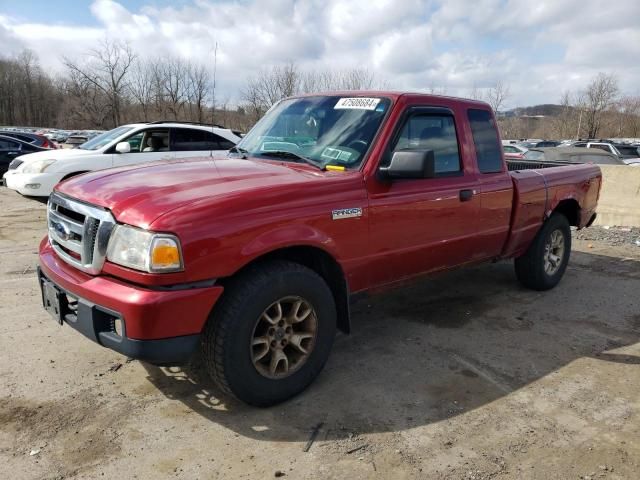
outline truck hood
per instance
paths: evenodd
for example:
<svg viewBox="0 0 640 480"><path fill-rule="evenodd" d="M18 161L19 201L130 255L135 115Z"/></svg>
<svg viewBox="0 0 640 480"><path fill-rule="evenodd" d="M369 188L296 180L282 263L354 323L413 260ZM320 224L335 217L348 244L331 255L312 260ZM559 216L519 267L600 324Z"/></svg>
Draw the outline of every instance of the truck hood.
<svg viewBox="0 0 640 480"><path fill-rule="evenodd" d="M80 175L58 185L55 190L72 198L109 209L119 222L147 228L157 219L175 209L203 200L214 201L218 198L228 199L239 193L245 195L247 191L268 189L273 187L314 181L328 173L305 165L254 160L228 159L216 160L210 157L177 161L148 163L140 166L112 169Z"/></svg>

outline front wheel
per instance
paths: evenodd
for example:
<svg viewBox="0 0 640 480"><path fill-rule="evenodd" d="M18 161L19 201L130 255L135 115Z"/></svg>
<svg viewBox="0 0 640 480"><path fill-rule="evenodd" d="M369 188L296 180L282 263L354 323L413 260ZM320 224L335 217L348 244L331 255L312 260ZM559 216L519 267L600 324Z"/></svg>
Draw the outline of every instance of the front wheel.
<svg viewBox="0 0 640 480"><path fill-rule="evenodd" d="M220 304L216 306L203 334L202 352L208 373L224 391L247 403L258 406L268 406L284 401L305 389L321 371L329 355L336 329L336 308L332 293L325 281L315 272L301 265L286 261L272 261L252 268L229 281Z"/></svg>
<svg viewBox="0 0 640 480"><path fill-rule="evenodd" d="M563 214L555 213L543 225L525 254L515 260L515 269L518 280L528 288L541 291L550 289L556 286L563 276L569 260L571 248L571 234L569 222Z"/></svg>

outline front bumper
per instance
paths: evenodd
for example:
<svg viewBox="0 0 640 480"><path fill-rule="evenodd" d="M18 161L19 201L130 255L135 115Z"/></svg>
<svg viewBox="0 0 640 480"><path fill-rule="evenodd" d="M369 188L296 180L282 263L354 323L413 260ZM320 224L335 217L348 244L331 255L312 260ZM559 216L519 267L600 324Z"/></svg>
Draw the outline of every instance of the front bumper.
<svg viewBox="0 0 640 480"><path fill-rule="evenodd" d="M14 170L10 170L4 174L3 178L6 186L11 189L16 191L25 196L43 196L48 197L52 192L55 185L60 182L63 174L42 173L38 174L29 174Z"/></svg>
<svg viewBox="0 0 640 480"><path fill-rule="evenodd" d="M196 350L202 330L215 303L223 292L222 286L190 288L174 287L170 289L154 290L103 276L92 276L79 271L59 259L45 238L40 247L40 263L38 274L41 290L45 281L51 282L61 294L61 317L64 322L98 344L133 358L161 365L185 363ZM115 323L116 319L121 323L120 335L116 332Z"/></svg>

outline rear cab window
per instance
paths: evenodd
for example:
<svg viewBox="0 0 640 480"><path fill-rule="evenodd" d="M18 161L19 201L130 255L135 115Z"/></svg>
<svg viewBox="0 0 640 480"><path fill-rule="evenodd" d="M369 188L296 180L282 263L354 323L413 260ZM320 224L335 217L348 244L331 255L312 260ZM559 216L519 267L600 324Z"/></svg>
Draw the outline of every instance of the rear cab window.
<svg viewBox="0 0 640 480"><path fill-rule="evenodd" d="M392 148L392 153L404 150L432 150L434 154L436 175L441 176L447 176L461 174L462 170L455 124L453 114L432 111L428 108L415 107L408 115Z"/></svg>
<svg viewBox="0 0 640 480"><path fill-rule="evenodd" d="M471 128L479 171L482 173L497 173L503 171L503 162L501 152L502 148L493 116L488 110L476 109L468 109L468 118Z"/></svg>

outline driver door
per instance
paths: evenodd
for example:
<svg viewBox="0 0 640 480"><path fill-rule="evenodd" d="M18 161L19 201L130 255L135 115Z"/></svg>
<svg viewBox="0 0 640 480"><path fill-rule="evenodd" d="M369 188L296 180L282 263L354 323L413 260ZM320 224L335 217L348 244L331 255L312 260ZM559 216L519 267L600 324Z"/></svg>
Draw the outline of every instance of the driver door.
<svg viewBox="0 0 640 480"><path fill-rule="evenodd" d="M477 175L473 172L465 169L458 140L457 126L453 113L445 109L426 108L409 108L387 154L389 162L394 152L405 149L418 150L430 150L434 152L436 174L434 178L380 180L374 177L370 181L370 225L372 253L374 258L371 281L373 285L379 286L427 272L456 266L472 260L476 238L477 221L480 205L480 196L476 195Z"/></svg>

